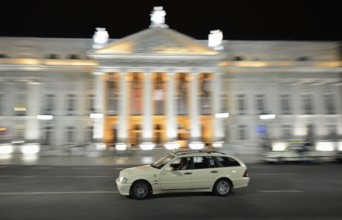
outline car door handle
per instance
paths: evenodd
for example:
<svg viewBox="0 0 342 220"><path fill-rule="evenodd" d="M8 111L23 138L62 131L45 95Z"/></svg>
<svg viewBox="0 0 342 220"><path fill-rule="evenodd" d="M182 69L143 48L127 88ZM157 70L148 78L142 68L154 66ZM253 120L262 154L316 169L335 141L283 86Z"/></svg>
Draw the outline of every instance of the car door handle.
<svg viewBox="0 0 342 220"><path fill-rule="evenodd" d="M219 171L213 170L215 171L211 171L211 173L217 173Z"/></svg>
<svg viewBox="0 0 342 220"><path fill-rule="evenodd" d="M187 172L183 174L188 175L193 174L190 172Z"/></svg>

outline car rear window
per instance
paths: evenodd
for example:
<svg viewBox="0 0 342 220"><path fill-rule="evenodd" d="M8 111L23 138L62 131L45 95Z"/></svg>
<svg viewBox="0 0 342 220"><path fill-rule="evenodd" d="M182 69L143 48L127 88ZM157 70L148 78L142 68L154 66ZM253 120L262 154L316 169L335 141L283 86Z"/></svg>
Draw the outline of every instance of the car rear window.
<svg viewBox="0 0 342 220"><path fill-rule="evenodd" d="M221 166L225 167L240 166L240 163L234 159L230 157L221 157L217 156L216 159L220 165Z"/></svg>

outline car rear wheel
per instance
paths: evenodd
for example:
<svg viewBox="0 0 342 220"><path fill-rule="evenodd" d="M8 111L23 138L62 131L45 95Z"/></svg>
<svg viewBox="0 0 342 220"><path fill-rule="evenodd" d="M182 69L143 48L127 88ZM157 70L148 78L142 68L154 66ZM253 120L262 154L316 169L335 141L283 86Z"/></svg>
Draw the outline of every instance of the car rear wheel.
<svg viewBox="0 0 342 220"><path fill-rule="evenodd" d="M230 181L226 179L219 179L215 184L213 189L213 193L218 196L227 196L232 190L232 185Z"/></svg>
<svg viewBox="0 0 342 220"><path fill-rule="evenodd" d="M145 199L149 196L151 191L150 187L148 183L144 181L136 181L132 186L130 191L130 195L132 198L140 200Z"/></svg>

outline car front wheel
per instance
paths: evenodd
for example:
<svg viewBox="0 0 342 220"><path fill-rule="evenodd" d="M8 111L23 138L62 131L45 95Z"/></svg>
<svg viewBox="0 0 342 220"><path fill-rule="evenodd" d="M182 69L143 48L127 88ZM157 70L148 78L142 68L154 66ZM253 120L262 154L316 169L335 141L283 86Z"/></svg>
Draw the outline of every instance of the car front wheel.
<svg viewBox="0 0 342 220"><path fill-rule="evenodd" d="M219 179L215 184L213 189L213 193L218 196L227 196L232 190L232 185L230 181L226 179Z"/></svg>
<svg viewBox="0 0 342 220"><path fill-rule="evenodd" d="M146 199L150 194L150 187L148 183L144 181L138 181L134 183L131 188L130 195L132 197L139 200Z"/></svg>

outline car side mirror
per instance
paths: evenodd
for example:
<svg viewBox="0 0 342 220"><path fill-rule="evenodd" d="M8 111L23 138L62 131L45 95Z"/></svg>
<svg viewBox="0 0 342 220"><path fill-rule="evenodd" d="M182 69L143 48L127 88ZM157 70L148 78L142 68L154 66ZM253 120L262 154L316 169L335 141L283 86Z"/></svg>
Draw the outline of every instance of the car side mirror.
<svg viewBox="0 0 342 220"><path fill-rule="evenodd" d="M174 170L173 167L169 166L164 169L167 171L173 171Z"/></svg>

